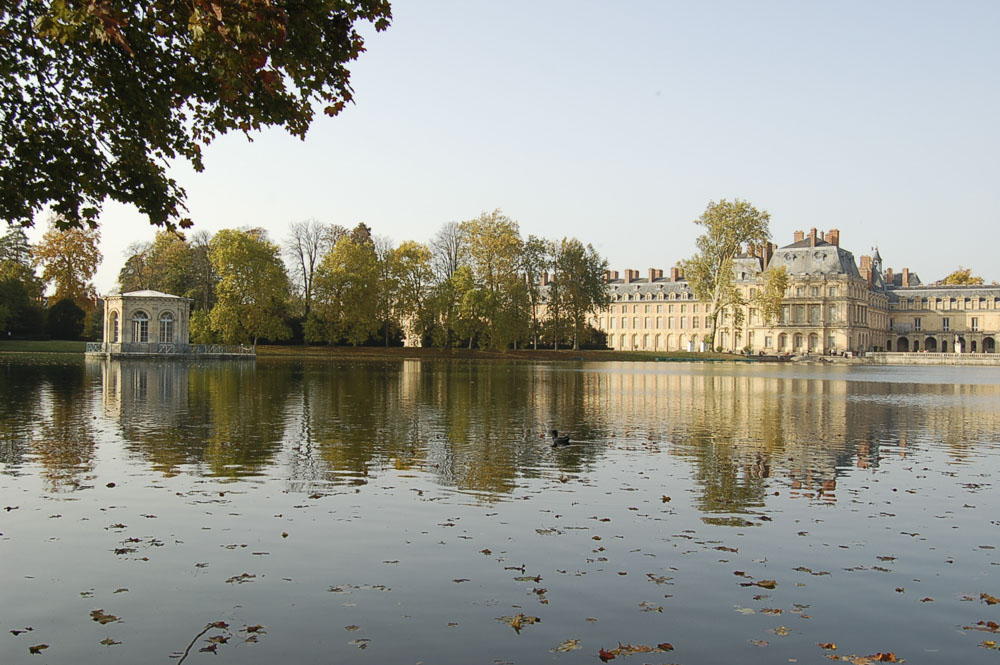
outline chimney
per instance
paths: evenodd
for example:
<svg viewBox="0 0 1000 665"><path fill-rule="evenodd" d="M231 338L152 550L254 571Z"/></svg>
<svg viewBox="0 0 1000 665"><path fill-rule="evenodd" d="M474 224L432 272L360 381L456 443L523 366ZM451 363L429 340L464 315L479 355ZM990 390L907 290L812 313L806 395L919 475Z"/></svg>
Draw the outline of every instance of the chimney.
<svg viewBox="0 0 1000 665"><path fill-rule="evenodd" d="M606 283L610 281L610 272L609 270L605 270L603 274L603 281Z"/></svg>
<svg viewBox="0 0 1000 665"><path fill-rule="evenodd" d="M672 267L670 270L670 281L675 282L679 281L680 268L676 267Z"/></svg>
<svg viewBox="0 0 1000 665"><path fill-rule="evenodd" d="M815 227L810 230L810 247L815 247L817 244L817 230Z"/></svg>
<svg viewBox="0 0 1000 665"><path fill-rule="evenodd" d="M902 286L905 287L909 286L909 269L904 267L902 271Z"/></svg>
<svg viewBox="0 0 1000 665"><path fill-rule="evenodd" d="M549 276L548 272L543 272L541 275L541 285L544 286L548 285L549 281Z"/></svg>
<svg viewBox="0 0 1000 665"><path fill-rule="evenodd" d="M794 238L793 242L799 242L803 240L805 236L803 231L795 231L794 234L793 238Z"/></svg>
<svg viewBox="0 0 1000 665"><path fill-rule="evenodd" d="M609 271L611 280L618 280L619 278L619 271L615 271L611 270L613 271Z"/></svg>
<svg viewBox="0 0 1000 665"><path fill-rule="evenodd" d="M892 268L888 268L886 271L886 277L885 281L889 284L893 284L894 273Z"/></svg>
<svg viewBox="0 0 1000 665"><path fill-rule="evenodd" d="M625 283L631 283L631 282L633 278L633 270L629 269L626 269L625 272L625 280L624 278Z"/></svg>
<svg viewBox="0 0 1000 665"><path fill-rule="evenodd" d="M762 257L762 268L765 269L767 268L770 262L776 248L775 244L768 242L764 243L761 259Z"/></svg>
<svg viewBox="0 0 1000 665"><path fill-rule="evenodd" d="M649 283L653 283L657 277L657 270L654 268L650 268L649 271Z"/></svg>
<svg viewBox="0 0 1000 665"><path fill-rule="evenodd" d="M860 258L860 264L861 272L871 268L872 262L872 257L867 255L862 255Z"/></svg>
<svg viewBox="0 0 1000 665"><path fill-rule="evenodd" d="M839 247L839 229L831 229L826 236L826 240L831 244Z"/></svg>

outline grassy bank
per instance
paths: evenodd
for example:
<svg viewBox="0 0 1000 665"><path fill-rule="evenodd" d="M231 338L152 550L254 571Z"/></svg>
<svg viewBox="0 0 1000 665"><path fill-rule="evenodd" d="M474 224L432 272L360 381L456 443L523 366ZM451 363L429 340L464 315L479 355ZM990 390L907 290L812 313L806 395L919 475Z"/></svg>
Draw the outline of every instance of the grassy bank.
<svg viewBox="0 0 1000 665"><path fill-rule="evenodd" d="M728 361L741 360L742 356L732 354L598 350L574 350L526 349L500 351L457 349L448 350L431 348L397 347L376 347L277 345L257 346L258 358L374 359L450 359L587 362L618 361L708 361L717 360ZM70 341L56 341L0 340L0 353L70 353L81 354L85 352L86 342Z"/></svg>
<svg viewBox="0 0 1000 665"><path fill-rule="evenodd" d="M84 354L87 342L81 341L43 340L0 340L0 353L73 353Z"/></svg>

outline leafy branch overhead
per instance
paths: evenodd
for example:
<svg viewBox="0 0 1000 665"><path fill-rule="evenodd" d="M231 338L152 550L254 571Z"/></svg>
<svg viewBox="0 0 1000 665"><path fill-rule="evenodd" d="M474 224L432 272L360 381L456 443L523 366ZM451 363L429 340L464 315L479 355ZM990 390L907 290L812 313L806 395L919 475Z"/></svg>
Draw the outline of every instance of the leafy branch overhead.
<svg viewBox="0 0 1000 665"><path fill-rule="evenodd" d="M81 3L65 0L0 0L0 113L5 121L0 141L0 220L28 226L47 204L60 216L60 229L95 225L106 199L134 205L156 225L187 227L184 189L167 174L168 161L183 157L199 171L203 170L202 147L231 129L249 133L266 126L278 126L303 139L318 107L333 117L353 100L348 64L366 50L356 25L365 21L382 31L392 18L388 0L345 0L335 3L316 0L193 0L186 2L120 0Z"/></svg>

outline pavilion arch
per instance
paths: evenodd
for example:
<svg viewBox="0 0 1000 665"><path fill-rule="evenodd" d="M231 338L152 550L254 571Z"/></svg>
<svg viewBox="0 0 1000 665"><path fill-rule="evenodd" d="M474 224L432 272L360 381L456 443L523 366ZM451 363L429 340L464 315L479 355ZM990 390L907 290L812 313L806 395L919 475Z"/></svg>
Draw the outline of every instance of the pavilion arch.
<svg viewBox="0 0 1000 665"><path fill-rule="evenodd" d="M897 342L897 352L910 352L910 347L909 340L905 337L900 337Z"/></svg>
<svg viewBox="0 0 1000 665"><path fill-rule="evenodd" d="M120 325L119 314L116 310L110 313L109 327L110 334L109 335L111 343L118 343L120 340Z"/></svg>
<svg viewBox="0 0 1000 665"><path fill-rule="evenodd" d="M144 310L138 310L133 313L131 321L132 325L132 342L145 343L149 341L149 316Z"/></svg>
<svg viewBox="0 0 1000 665"><path fill-rule="evenodd" d="M991 336L988 336L983 338L982 351L985 353L996 353L996 343L995 338Z"/></svg>
<svg viewBox="0 0 1000 665"><path fill-rule="evenodd" d="M928 352L937 352L938 348L937 341L935 337L929 336L924 340L924 349Z"/></svg>

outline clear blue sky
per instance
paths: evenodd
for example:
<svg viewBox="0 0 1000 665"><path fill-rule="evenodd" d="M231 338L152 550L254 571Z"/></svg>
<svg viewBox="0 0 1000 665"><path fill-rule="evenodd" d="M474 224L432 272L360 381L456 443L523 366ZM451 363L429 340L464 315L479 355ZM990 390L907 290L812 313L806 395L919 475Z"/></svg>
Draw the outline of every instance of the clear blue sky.
<svg viewBox="0 0 1000 665"><path fill-rule="evenodd" d="M877 245L887 266L913 269L928 283L963 264L989 280L1000 280L997 233L1000 228L1000 2L818 2L694 2L470 1L398 0L390 30L369 36L366 52L352 69L357 102L336 119L319 116L304 142L276 130L262 133L251 144L241 135L230 135L210 146L202 175L178 164L173 173L188 190L190 212L200 230L262 225L280 243L289 223L313 217L350 227L363 220L380 236L427 241L446 221L461 221L497 207L519 222L522 235L573 236L594 244L615 269L669 267L694 252L695 220L713 198L742 198L771 213L774 241L787 245L795 229L841 229L841 244L859 256ZM96 281L100 292L112 290L128 242L152 238L153 230L136 211L109 204L103 218L104 263Z"/></svg>

